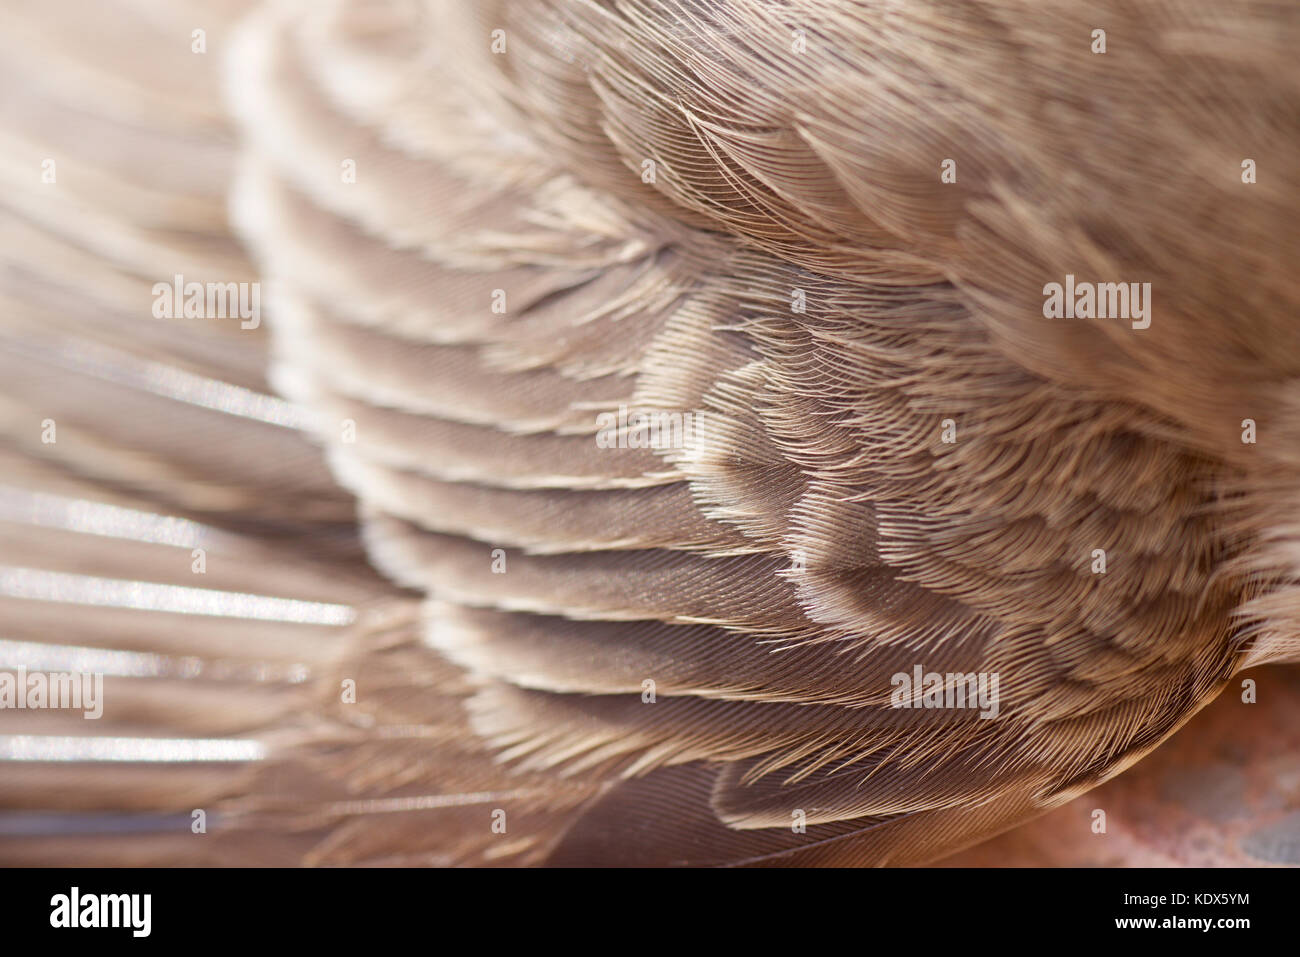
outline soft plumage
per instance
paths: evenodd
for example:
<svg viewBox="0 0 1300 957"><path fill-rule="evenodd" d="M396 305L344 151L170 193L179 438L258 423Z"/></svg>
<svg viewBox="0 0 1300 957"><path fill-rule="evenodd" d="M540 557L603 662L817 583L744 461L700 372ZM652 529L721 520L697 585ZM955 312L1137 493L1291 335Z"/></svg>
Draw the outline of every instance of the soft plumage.
<svg viewBox="0 0 1300 957"><path fill-rule="evenodd" d="M122 154L61 167L58 189L24 185L7 238L6 401L19 485L200 520L218 531L204 586L345 603L359 610L347 627L180 622L169 632L52 611L15 596L19 639L245 660L261 681L236 669L201 696L185 678L121 681L109 718L128 729L262 740L268 753L235 778L189 765L69 794L51 784L64 769L21 763L19 806L214 813L213 840L200 848L187 832L135 846L140 859L332 863L897 864L933 860L1066 802L1127 768L1173 734L1245 667L1296 660L1300 630L1300 289L1290 272L1298 250L1296 10L1276 5L845 2L335 2L258 4L237 27L207 28L225 88L179 92L167 111L143 74L109 96ZM233 324L150 320L145 290L173 274L264 282L270 342ZM1152 325L1042 318L1043 286L1068 274L1152 283ZM14 565L193 586L187 560L105 550L31 533ZM913 669L1000 675L1000 714L891 707L892 676ZM292 407L235 418L159 386L151 361L259 392L261 366ZM691 417L691 435L672 448L605 447L596 433L618 409ZM32 171L75 120L6 123ZM356 500L370 572L356 551L348 499L315 464L305 433L319 441L335 481ZM186 19L129 42L184 46ZM113 385L67 384L79 361ZM44 417L60 422L56 446L35 445ZM219 213L228 193L231 226L253 260L244 262ZM275 665L302 664L307 680L276 680ZM1094 28L1107 30L1106 54L1089 49Z"/></svg>

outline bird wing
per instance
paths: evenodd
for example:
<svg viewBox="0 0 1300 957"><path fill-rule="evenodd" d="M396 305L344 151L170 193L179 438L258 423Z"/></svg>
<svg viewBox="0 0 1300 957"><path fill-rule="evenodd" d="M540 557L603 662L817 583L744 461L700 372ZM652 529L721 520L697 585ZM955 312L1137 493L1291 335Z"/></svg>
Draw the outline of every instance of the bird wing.
<svg viewBox="0 0 1300 957"><path fill-rule="evenodd" d="M9 854L103 859L423 863L876 864L932 860L1065 802L1137 761L1215 697L1250 647L1233 613L1289 572L1282 548L1257 567L1244 557L1267 521L1254 499L1285 480L1285 451L1252 472L1192 404L1163 396L1168 350L1203 363L1199 349L1026 322L1044 280L1105 261L1155 268L1080 216L1086 200L1132 195L1102 158L1015 139L1011 115L1060 122L1051 97L1103 89L1070 117L1119 108L1087 54L1063 67L1034 45L1064 35L1061 10L991 5L941 19L892 5L802 4L790 10L742 3L282 3L260 6L239 26L208 10L210 54L224 58L231 132L210 86L178 94L141 64L106 64L97 20L65 33L70 61L124 70L134 81L105 90L124 152L82 150L52 199L27 185L4 248L11 297L32 289L6 342L19 483L14 529L63 516L65 535L18 533L4 595L22 629L17 653L52 666L51 622L84 648L154 655L111 659L105 753L121 781L49 798L95 751L48 724L3 738L22 780L9 804L61 812L17 821ZM144 319L150 285L173 276L262 282L270 331ZM896 707L897 676L927 673L997 678L997 709ZM87 526L139 528L154 514L196 522L167 540L87 549ZM190 592L115 591L101 580L192 586L191 547L214 541L203 587L239 595L232 605ZM213 174L231 171L230 215L257 268L229 241ZM1270 73L1264 58L1209 71L1244 86ZM186 35L190 18L157 14L151 49ZM1241 402L1280 394L1290 373L1282 358ZM1035 92L966 90L954 80L963 70ZM48 90L48 114L77 129L69 91ZM55 135L26 116L32 147L27 178ZM185 145L195 156L159 182L157 158ZM212 842L195 843L191 814L212 810ZM358 560L352 495L365 548L382 580ZM59 422L59 443L38 446L41 419ZM167 737L141 766L136 736ZM142 116L181 144L140 138ZM120 836L127 824L156 837L148 847ZM938 174L950 151L958 156L957 184ZM47 324L53 286L70 306ZM126 510L86 515L85 500ZM1176 36L1199 51L1197 24ZM121 178L141 194L98 188Z"/></svg>
<svg viewBox="0 0 1300 957"><path fill-rule="evenodd" d="M1011 355L937 250L960 264L961 202L926 206L941 191L938 153L923 187L897 160L920 143L881 139L891 106L875 59L782 56L790 31L764 4L532 4L267 8L242 32L229 91L246 147L234 193L235 220L275 289L276 384L316 411L336 474L361 500L371 560L397 582L428 595L422 640L479 683L466 703L472 728L508 768L597 787L541 859L570 863L618 859L651 863L902 862L933 858L1075 796L1146 754L1214 696L1236 666L1230 612L1248 596L1241 579L1217 573L1239 544L1217 504L1233 474L1157 409L1045 375ZM1000 713L893 707L894 675L927 672L997 676ZM817 36L860 40L871 11L807 5Z"/></svg>

